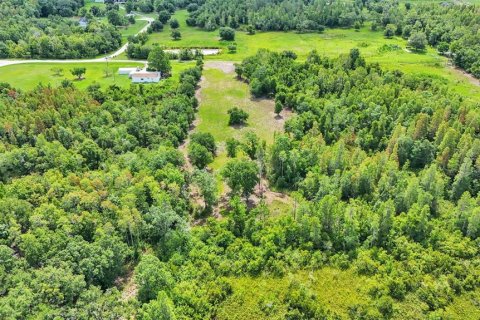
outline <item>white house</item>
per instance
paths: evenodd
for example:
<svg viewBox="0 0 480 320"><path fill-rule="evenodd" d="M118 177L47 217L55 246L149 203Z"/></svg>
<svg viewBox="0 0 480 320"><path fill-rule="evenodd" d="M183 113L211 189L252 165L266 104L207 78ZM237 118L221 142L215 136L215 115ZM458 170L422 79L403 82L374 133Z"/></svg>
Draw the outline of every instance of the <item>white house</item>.
<svg viewBox="0 0 480 320"><path fill-rule="evenodd" d="M159 82L161 77L161 73L159 72L158 72L138 71L140 72L134 72L129 75L132 80L133 83L155 83Z"/></svg>
<svg viewBox="0 0 480 320"><path fill-rule="evenodd" d="M131 67L128 67L124 68L119 68L118 70L118 74L121 75L131 75L129 74L134 73L140 71L140 69L139 68Z"/></svg>

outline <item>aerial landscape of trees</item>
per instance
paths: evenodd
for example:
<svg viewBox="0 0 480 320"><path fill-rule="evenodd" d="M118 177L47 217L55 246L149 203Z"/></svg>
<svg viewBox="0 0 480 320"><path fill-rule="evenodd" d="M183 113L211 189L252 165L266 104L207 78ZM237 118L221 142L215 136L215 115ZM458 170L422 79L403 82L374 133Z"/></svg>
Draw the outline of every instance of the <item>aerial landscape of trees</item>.
<svg viewBox="0 0 480 320"><path fill-rule="evenodd" d="M121 36L118 30L111 24L100 21L93 21L85 28L79 26L78 22L64 17L70 17L76 14L78 6L83 6L83 1L77 5L75 1L68 1L64 2L51 0L38 2L36 6L27 1L6 0L0 4L0 58L56 58L60 59L92 57L112 51L120 47L121 43Z"/></svg>
<svg viewBox="0 0 480 320"><path fill-rule="evenodd" d="M242 25L250 25L259 30L277 30L322 31L326 27L351 27L356 22L364 22L362 11L363 5L358 2L338 1L331 2L324 0L307 1L291 0L274 1L270 0L264 1L253 1L248 3L240 0L208 0L198 6L189 6L190 16L186 23L210 30L214 30L219 27L226 27L237 28Z"/></svg>
<svg viewBox="0 0 480 320"><path fill-rule="evenodd" d="M87 5L83 0L8 0L0 2L0 58L79 59L117 50L128 37L127 57L146 61L146 70L162 72L162 81L148 84L88 83L89 79L110 76L93 65L59 63L46 66L58 85L42 83L20 90L21 76L0 84L0 319L274 319L377 320L424 319L428 320L477 319L480 312L480 107L474 90L445 73L447 58L474 76L480 77L480 16L477 5L446 3L410 3L390 1L267 0L145 0ZM393 60L397 52L416 60L432 54L446 65L429 66L429 71L413 72L402 63L385 65L371 58L372 48L347 38L348 49L334 54L312 50L302 56L294 44L286 50L259 49L256 54L233 61L220 61L246 49L241 37L251 39L269 31L272 35L317 36L327 28L351 28L351 34L368 33ZM204 62L201 51L187 46L171 50L149 40L165 28L177 44L194 32L206 33L231 52ZM145 33L120 34L119 29L132 23L123 12L141 12L155 18ZM183 21L173 15L178 8L185 9ZM77 24L80 17L87 18L86 28ZM138 61L121 61L117 69Z"/></svg>

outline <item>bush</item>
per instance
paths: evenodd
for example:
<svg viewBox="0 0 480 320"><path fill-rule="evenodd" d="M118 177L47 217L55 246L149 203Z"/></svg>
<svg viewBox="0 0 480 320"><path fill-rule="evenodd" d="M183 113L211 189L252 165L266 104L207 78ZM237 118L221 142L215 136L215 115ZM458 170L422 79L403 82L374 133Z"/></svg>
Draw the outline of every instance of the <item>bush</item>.
<svg viewBox="0 0 480 320"><path fill-rule="evenodd" d="M157 32L163 30L163 25L160 21L156 20L152 22L149 27L148 30L149 33L153 32Z"/></svg>
<svg viewBox="0 0 480 320"><path fill-rule="evenodd" d="M392 24L388 24L385 29L384 31L384 35L385 37L390 39L391 38L395 35L396 29L395 25Z"/></svg>
<svg viewBox="0 0 480 320"><path fill-rule="evenodd" d="M416 51L421 51L425 49L427 44L427 41L425 33L421 32L415 32L409 37L408 41L408 45L413 49Z"/></svg>
<svg viewBox="0 0 480 320"><path fill-rule="evenodd" d="M235 44L231 44L227 46L229 53L236 53L237 49L237 45Z"/></svg>
<svg viewBox="0 0 480 320"><path fill-rule="evenodd" d="M221 29L220 27L219 33L221 40L230 41L236 40L235 39L235 30L229 27L222 27Z"/></svg>
<svg viewBox="0 0 480 320"><path fill-rule="evenodd" d="M171 25L169 26L173 29L175 29L179 28L179 23L177 19L172 19L169 24Z"/></svg>
<svg viewBox="0 0 480 320"><path fill-rule="evenodd" d="M233 138L229 138L228 140L227 138L226 144L227 156L231 158L237 157L236 156L237 148L240 144L241 143L237 140Z"/></svg>
<svg viewBox="0 0 480 320"><path fill-rule="evenodd" d="M249 117L248 113L241 109L237 107L234 107L228 110L229 118L229 125L244 125Z"/></svg>
<svg viewBox="0 0 480 320"><path fill-rule="evenodd" d="M203 146L208 149L207 150L213 154L217 153L216 152L216 147L215 140L212 134L210 133L200 132L196 132L191 135L191 142L199 144Z"/></svg>
<svg viewBox="0 0 480 320"><path fill-rule="evenodd" d="M192 142L189 146L188 155L192 165L200 169L202 169L206 167L209 163L213 162L213 157L212 155L207 148L197 143Z"/></svg>
<svg viewBox="0 0 480 320"><path fill-rule="evenodd" d="M193 60L194 56L193 52L189 49L181 49L178 55L178 59L181 61L188 61Z"/></svg>
<svg viewBox="0 0 480 320"><path fill-rule="evenodd" d="M171 34L171 38L174 40L180 40L181 38L181 34L179 30L175 29L173 30L172 30Z"/></svg>

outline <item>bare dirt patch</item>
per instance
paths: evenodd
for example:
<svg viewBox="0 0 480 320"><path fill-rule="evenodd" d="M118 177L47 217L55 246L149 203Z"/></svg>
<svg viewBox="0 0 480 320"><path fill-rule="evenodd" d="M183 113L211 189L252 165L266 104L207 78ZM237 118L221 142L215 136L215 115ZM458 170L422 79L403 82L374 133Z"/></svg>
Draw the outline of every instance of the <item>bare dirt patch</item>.
<svg viewBox="0 0 480 320"><path fill-rule="evenodd" d="M451 69L457 74L461 75L467 79L471 84L478 86L480 86L480 80L476 78L475 77L464 70L460 68L454 66L450 66Z"/></svg>
<svg viewBox="0 0 480 320"><path fill-rule="evenodd" d="M230 61L207 61L205 64L205 68L208 69L217 69L222 71L226 74L229 74L234 73L235 69L234 63Z"/></svg>
<svg viewBox="0 0 480 320"><path fill-rule="evenodd" d="M131 270L125 275L121 277L118 277L115 281L116 286L121 289L121 300L125 302L130 300L136 297L138 290L137 285L134 280L134 275L133 270Z"/></svg>

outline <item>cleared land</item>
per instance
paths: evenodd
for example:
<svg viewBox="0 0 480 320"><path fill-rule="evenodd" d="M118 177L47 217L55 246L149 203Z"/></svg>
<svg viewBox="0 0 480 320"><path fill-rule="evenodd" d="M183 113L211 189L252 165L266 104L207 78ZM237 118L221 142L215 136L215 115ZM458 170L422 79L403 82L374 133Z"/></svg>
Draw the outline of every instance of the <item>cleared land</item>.
<svg viewBox="0 0 480 320"><path fill-rule="evenodd" d="M115 84L121 86L130 86L131 80L125 75L118 75L118 68L123 67L132 67L139 66L143 67L143 65L132 62L109 62L109 70L110 76L106 77L106 63L98 63L100 62L90 63L42 63L22 64L6 66L0 69L0 82L7 82L16 88L27 90L35 87L39 84L57 86L65 79L72 80L74 84L79 88L85 88L95 82L102 86L106 86ZM171 81L176 80L176 75L183 70L194 65L190 62L186 63L172 62L172 71L174 76ZM71 75L70 70L76 67L86 67L85 79L78 81ZM63 68L63 76L57 76L51 68Z"/></svg>
<svg viewBox="0 0 480 320"><path fill-rule="evenodd" d="M227 160L225 149L225 141L231 137L241 140L244 134L248 131L253 131L262 139L270 143L273 141L274 133L283 131L284 118L289 115L285 111L282 117L277 117L274 113L274 105L273 101L266 99L253 99L250 94L249 88L247 84L236 79L232 62L207 62L203 75L202 87L199 94L200 104L198 115L199 121L196 131L207 132L212 133L220 147L218 154L211 168L219 169ZM228 109L236 106L250 113L247 126L237 127L228 126Z"/></svg>
<svg viewBox="0 0 480 320"><path fill-rule="evenodd" d="M291 50L297 54L299 60L304 60L310 51L315 49L321 54L333 57L349 52L350 48L358 47L368 62L379 62L384 68L399 69L406 72L429 75L444 82L457 92L480 99L480 87L470 82L467 77L447 66L447 58L440 56L433 47L422 53L409 52L405 49L407 40L397 37L390 39L384 39L382 31L372 32L367 25L359 31L351 29L329 29L322 33L313 33L301 34L293 32L258 32L253 36L241 31L236 31L237 52L230 54L227 49L229 42L219 41L218 31L205 31L198 28L187 26L185 21L188 16L188 12L180 9L174 16L180 23L181 40L175 41L170 38L171 28L167 24L162 32L150 34L148 44L157 43L167 48L218 47L222 49L222 54L215 56L208 56L206 60L233 61L239 61L256 53L260 48L266 48L274 51Z"/></svg>
<svg viewBox="0 0 480 320"><path fill-rule="evenodd" d="M284 319L286 311L285 306L282 302L291 280L296 280L305 285L315 294L320 304L326 306L331 310L336 312L345 317L348 315L348 307L356 304L363 303L371 299L368 296L362 289L366 284L366 279L361 277L355 276L351 270L343 271L332 268L325 268L312 272L301 272L281 278L239 278L231 279L233 289L233 293L220 307L217 315L218 319Z"/></svg>

